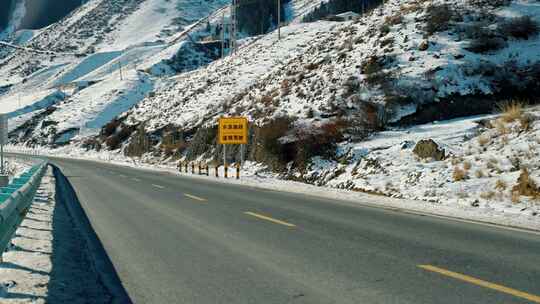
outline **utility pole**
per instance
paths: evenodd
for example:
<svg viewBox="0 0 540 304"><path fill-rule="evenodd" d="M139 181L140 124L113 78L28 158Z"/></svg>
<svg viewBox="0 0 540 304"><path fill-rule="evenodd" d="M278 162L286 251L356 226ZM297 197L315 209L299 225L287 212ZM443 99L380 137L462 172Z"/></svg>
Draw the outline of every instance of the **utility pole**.
<svg viewBox="0 0 540 304"><path fill-rule="evenodd" d="M236 42L237 26L237 1L239 0L232 0L231 15L231 24L230 43L231 53L236 53L237 41Z"/></svg>
<svg viewBox="0 0 540 304"><path fill-rule="evenodd" d="M277 0L278 4L278 35L278 40L281 40L281 0Z"/></svg>
<svg viewBox="0 0 540 304"><path fill-rule="evenodd" d="M120 59L118 63L119 67L120 80L123 81L122 65L121 61Z"/></svg>
<svg viewBox="0 0 540 304"><path fill-rule="evenodd" d="M225 56L225 11L222 12L221 38L221 58L223 59Z"/></svg>

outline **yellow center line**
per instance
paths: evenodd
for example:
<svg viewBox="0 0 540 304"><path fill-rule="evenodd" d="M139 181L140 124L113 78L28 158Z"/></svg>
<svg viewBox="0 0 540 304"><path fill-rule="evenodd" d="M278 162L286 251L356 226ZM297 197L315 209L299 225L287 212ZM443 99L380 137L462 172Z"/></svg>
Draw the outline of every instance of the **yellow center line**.
<svg viewBox="0 0 540 304"><path fill-rule="evenodd" d="M251 212L244 212L245 214L250 215L256 217L260 219L266 220L271 222L289 227L296 227L296 225L279 220L266 216L257 213Z"/></svg>
<svg viewBox="0 0 540 304"><path fill-rule="evenodd" d="M185 193L184 194L185 196L192 199L199 201L206 201L206 199L193 195L192 195Z"/></svg>
<svg viewBox="0 0 540 304"><path fill-rule="evenodd" d="M435 266L429 265L416 265L425 270L437 273L459 280L463 281L483 287L495 290L504 293L508 294L531 301L535 303L540 303L540 296L535 295L531 294L521 291L497 284L489 282L476 278L444 269Z"/></svg>

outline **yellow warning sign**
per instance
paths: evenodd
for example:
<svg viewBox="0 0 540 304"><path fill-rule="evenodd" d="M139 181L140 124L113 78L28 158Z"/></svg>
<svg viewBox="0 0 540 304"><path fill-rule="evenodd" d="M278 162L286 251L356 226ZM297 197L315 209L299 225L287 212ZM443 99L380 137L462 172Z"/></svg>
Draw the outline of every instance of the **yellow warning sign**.
<svg viewBox="0 0 540 304"><path fill-rule="evenodd" d="M219 144L231 145L234 144L248 144L248 119L244 117L233 117L229 118L219 118L219 125L218 140Z"/></svg>

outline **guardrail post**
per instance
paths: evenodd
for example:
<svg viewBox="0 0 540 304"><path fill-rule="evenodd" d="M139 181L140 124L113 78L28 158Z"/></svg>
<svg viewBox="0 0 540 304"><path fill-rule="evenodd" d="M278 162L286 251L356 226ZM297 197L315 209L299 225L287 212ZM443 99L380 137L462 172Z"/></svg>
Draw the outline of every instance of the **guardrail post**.
<svg viewBox="0 0 540 304"><path fill-rule="evenodd" d="M195 174L195 164L192 162L191 164L192 174Z"/></svg>
<svg viewBox="0 0 540 304"><path fill-rule="evenodd" d="M188 161L184 162L185 172L188 173L188 162L186 162Z"/></svg>
<svg viewBox="0 0 540 304"><path fill-rule="evenodd" d="M236 166L236 178L237 180L240 179L240 163L237 163Z"/></svg>
<svg viewBox="0 0 540 304"><path fill-rule="evenodd" d="M198 163L198 175L202 175L202 166L200 160Z"/></svg>
<svg viewBox="0 0 540 304"><path fill-rule="evenodd" d="M206 176L209 176L209 165L210 164L206 163Z"/></svg>
<svg viewBox="0 0 540 304"><path fill-rule="evenodd" d="M178 167L180 174L182 171L182 165L183 165L182 161L180 161L177 167Z"/></svg>
<svg viewBox="0 0 540 304"><path fill-rule="evenodd" d="M228 178L228 167L225 163L224 168L224 178Z"/></svg>
<svg viewBox="0 0 540 304"><path fill-rule="evenodd" d="M219 166L216 164L214 168L215 168L215 177L218 178L219 178L219 171L218 170Z"/></svg>

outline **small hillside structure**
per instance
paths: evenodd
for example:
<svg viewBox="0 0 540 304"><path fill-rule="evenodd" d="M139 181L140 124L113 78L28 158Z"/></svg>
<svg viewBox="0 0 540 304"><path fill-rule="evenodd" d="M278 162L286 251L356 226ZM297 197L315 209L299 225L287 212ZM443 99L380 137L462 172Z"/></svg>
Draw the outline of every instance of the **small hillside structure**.
<svg viewBox="0 0 540 304"><path fill-rule="evenodd" d="M349 21L354 20L360 17L360 14L358 14L354 12L349 11L349 12L342 13L335 16L335 17L337 20L338 21Z"/></svg>

